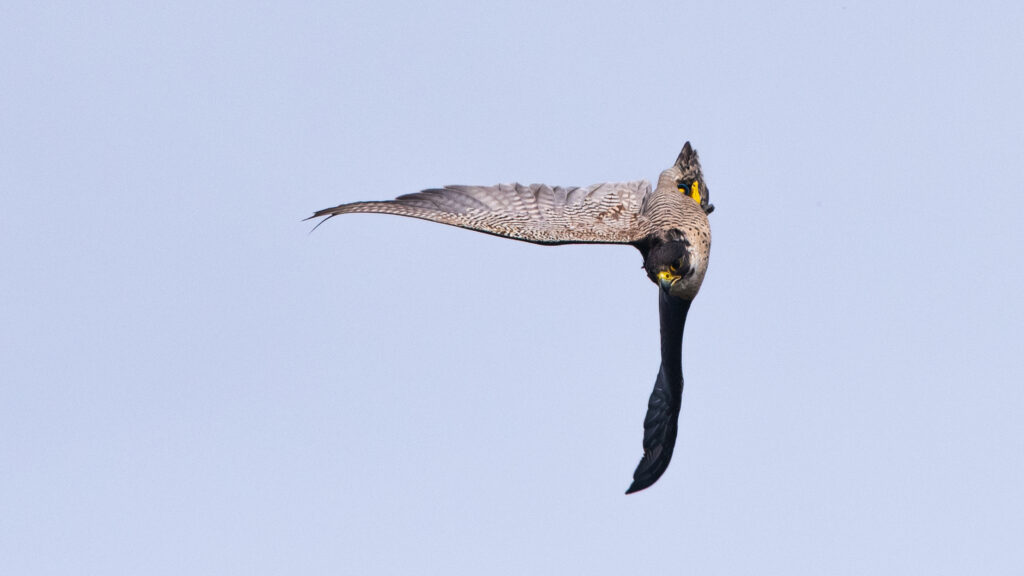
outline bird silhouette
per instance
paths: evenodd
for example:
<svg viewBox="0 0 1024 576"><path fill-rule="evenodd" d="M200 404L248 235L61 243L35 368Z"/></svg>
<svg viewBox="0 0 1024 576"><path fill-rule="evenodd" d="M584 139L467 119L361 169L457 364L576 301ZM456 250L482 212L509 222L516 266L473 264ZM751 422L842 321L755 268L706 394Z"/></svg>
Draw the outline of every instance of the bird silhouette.
<svg viewBox="0 0 1024 576"><path fill-rule="evenodd" d="M661 363L644 422L643 452L627 494L643 490L657 481L668 467L675 446L683 385L682 362L682 338L688 310L702 283L708 265L711 239L708 216L713 210L696 150L687 141L672 166L661 173L654 191L646 180L618 183L601 183L586 187L509 184L490 186L452 185L400 196L394 200L347 203L315 212L309 219L325 217L317 226L336 216L351 213L382 213L423 219L532 243L548 245L583 243L632 245L642 253L644 269L651 281L658 285L661 346Z"/></svg>

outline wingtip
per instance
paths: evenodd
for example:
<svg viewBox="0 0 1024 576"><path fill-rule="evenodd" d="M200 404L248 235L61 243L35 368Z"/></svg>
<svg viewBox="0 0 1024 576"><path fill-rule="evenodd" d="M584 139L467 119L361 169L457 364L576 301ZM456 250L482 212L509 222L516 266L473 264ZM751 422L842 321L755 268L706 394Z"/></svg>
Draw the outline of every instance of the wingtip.
<svg viewBox="0 0 1024 576"><path fill-rule="evenodd" d="M327 210L322 210L315 213L311 216L307 218L303 219L303 222L319 217L326 216L324 219L316 223L316 225L311 229L309 233L311 234L323 224L327 221L337 215L330 213L330 209Z"/></svg>
<svg viewBox="0 0 1024 576"><path fill-rule="evenodd" d="M627 495L647 489L657 482L667 468L667 462L663 461L653 462L643 459L634 473L633 481L625 493ZM652 463L654 467L651 467Z"/></svg>
<svg viewBox="0 0 1024 576"><path fill-rule="evenodd" d="M629 495L643 490L649 487L651 485L640 485L639 486L637 482L633 482L627 490L626 489L625 495Z"/></svg>

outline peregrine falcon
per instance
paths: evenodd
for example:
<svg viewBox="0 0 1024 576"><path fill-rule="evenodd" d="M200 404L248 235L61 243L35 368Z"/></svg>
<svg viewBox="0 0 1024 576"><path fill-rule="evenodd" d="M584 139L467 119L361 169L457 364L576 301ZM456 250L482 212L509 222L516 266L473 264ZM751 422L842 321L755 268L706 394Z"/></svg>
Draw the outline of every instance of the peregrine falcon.
<svg viewBox="0 0 1024 576"><path fill-rule="evenodd" d="M708 265L711 237L707 215L713 211L696 150L687 141L673 165L661 173L654 191L646 180L621 183L603 183L585 187L553 187L541 184L501 184L493 186L447 186L404 195L393 200L348 203L315 212L310 218L327 217L316 226L337 215L352 213L382 213L418 218L527 242L545 245L580 243L629 244L640 250L647 275L659 288L661 363L644 422L643 455L636 469L628 494L650 487L665 472L674 450L683 384L681 355L684 326L688 310L702 283Z"/></svg>

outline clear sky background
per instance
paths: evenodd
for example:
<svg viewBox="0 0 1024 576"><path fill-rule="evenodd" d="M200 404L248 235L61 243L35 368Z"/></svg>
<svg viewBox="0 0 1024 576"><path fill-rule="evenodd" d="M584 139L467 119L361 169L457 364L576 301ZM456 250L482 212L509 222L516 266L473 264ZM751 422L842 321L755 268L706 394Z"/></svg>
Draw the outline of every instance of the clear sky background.
<svg viewBox="0 0 1024 576"><path fill-rule="evenodd" d="M1024 9L1019 2L986 3L396 2L4 3L0 15L0 574L1020 574L1024 566L1024 304L1022 171L1024 167ZM415 220L363 215L336 218L310 235L309 213L341 202L387 198L437 185L521 182L577 185L658 177L688 139L699 149L715 210L711 267L687 322L680 441L668 473L647 492L623 496L641 454L642 422L658 366L657 293L630 247L539 247Z"/></svg>

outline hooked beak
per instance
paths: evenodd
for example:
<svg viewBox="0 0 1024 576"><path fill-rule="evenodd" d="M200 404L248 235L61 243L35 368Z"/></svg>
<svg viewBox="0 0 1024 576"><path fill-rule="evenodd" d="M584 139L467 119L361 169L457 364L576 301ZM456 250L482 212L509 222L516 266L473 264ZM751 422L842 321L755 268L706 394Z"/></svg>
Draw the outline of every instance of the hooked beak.
<svg viewBox="0 0 1024 576"><path fill-rule="evenodd" d="M659 285L667 294L675 281L679 280L679 276L673 274L666 270L658 272L657 276Z"/></svg>

